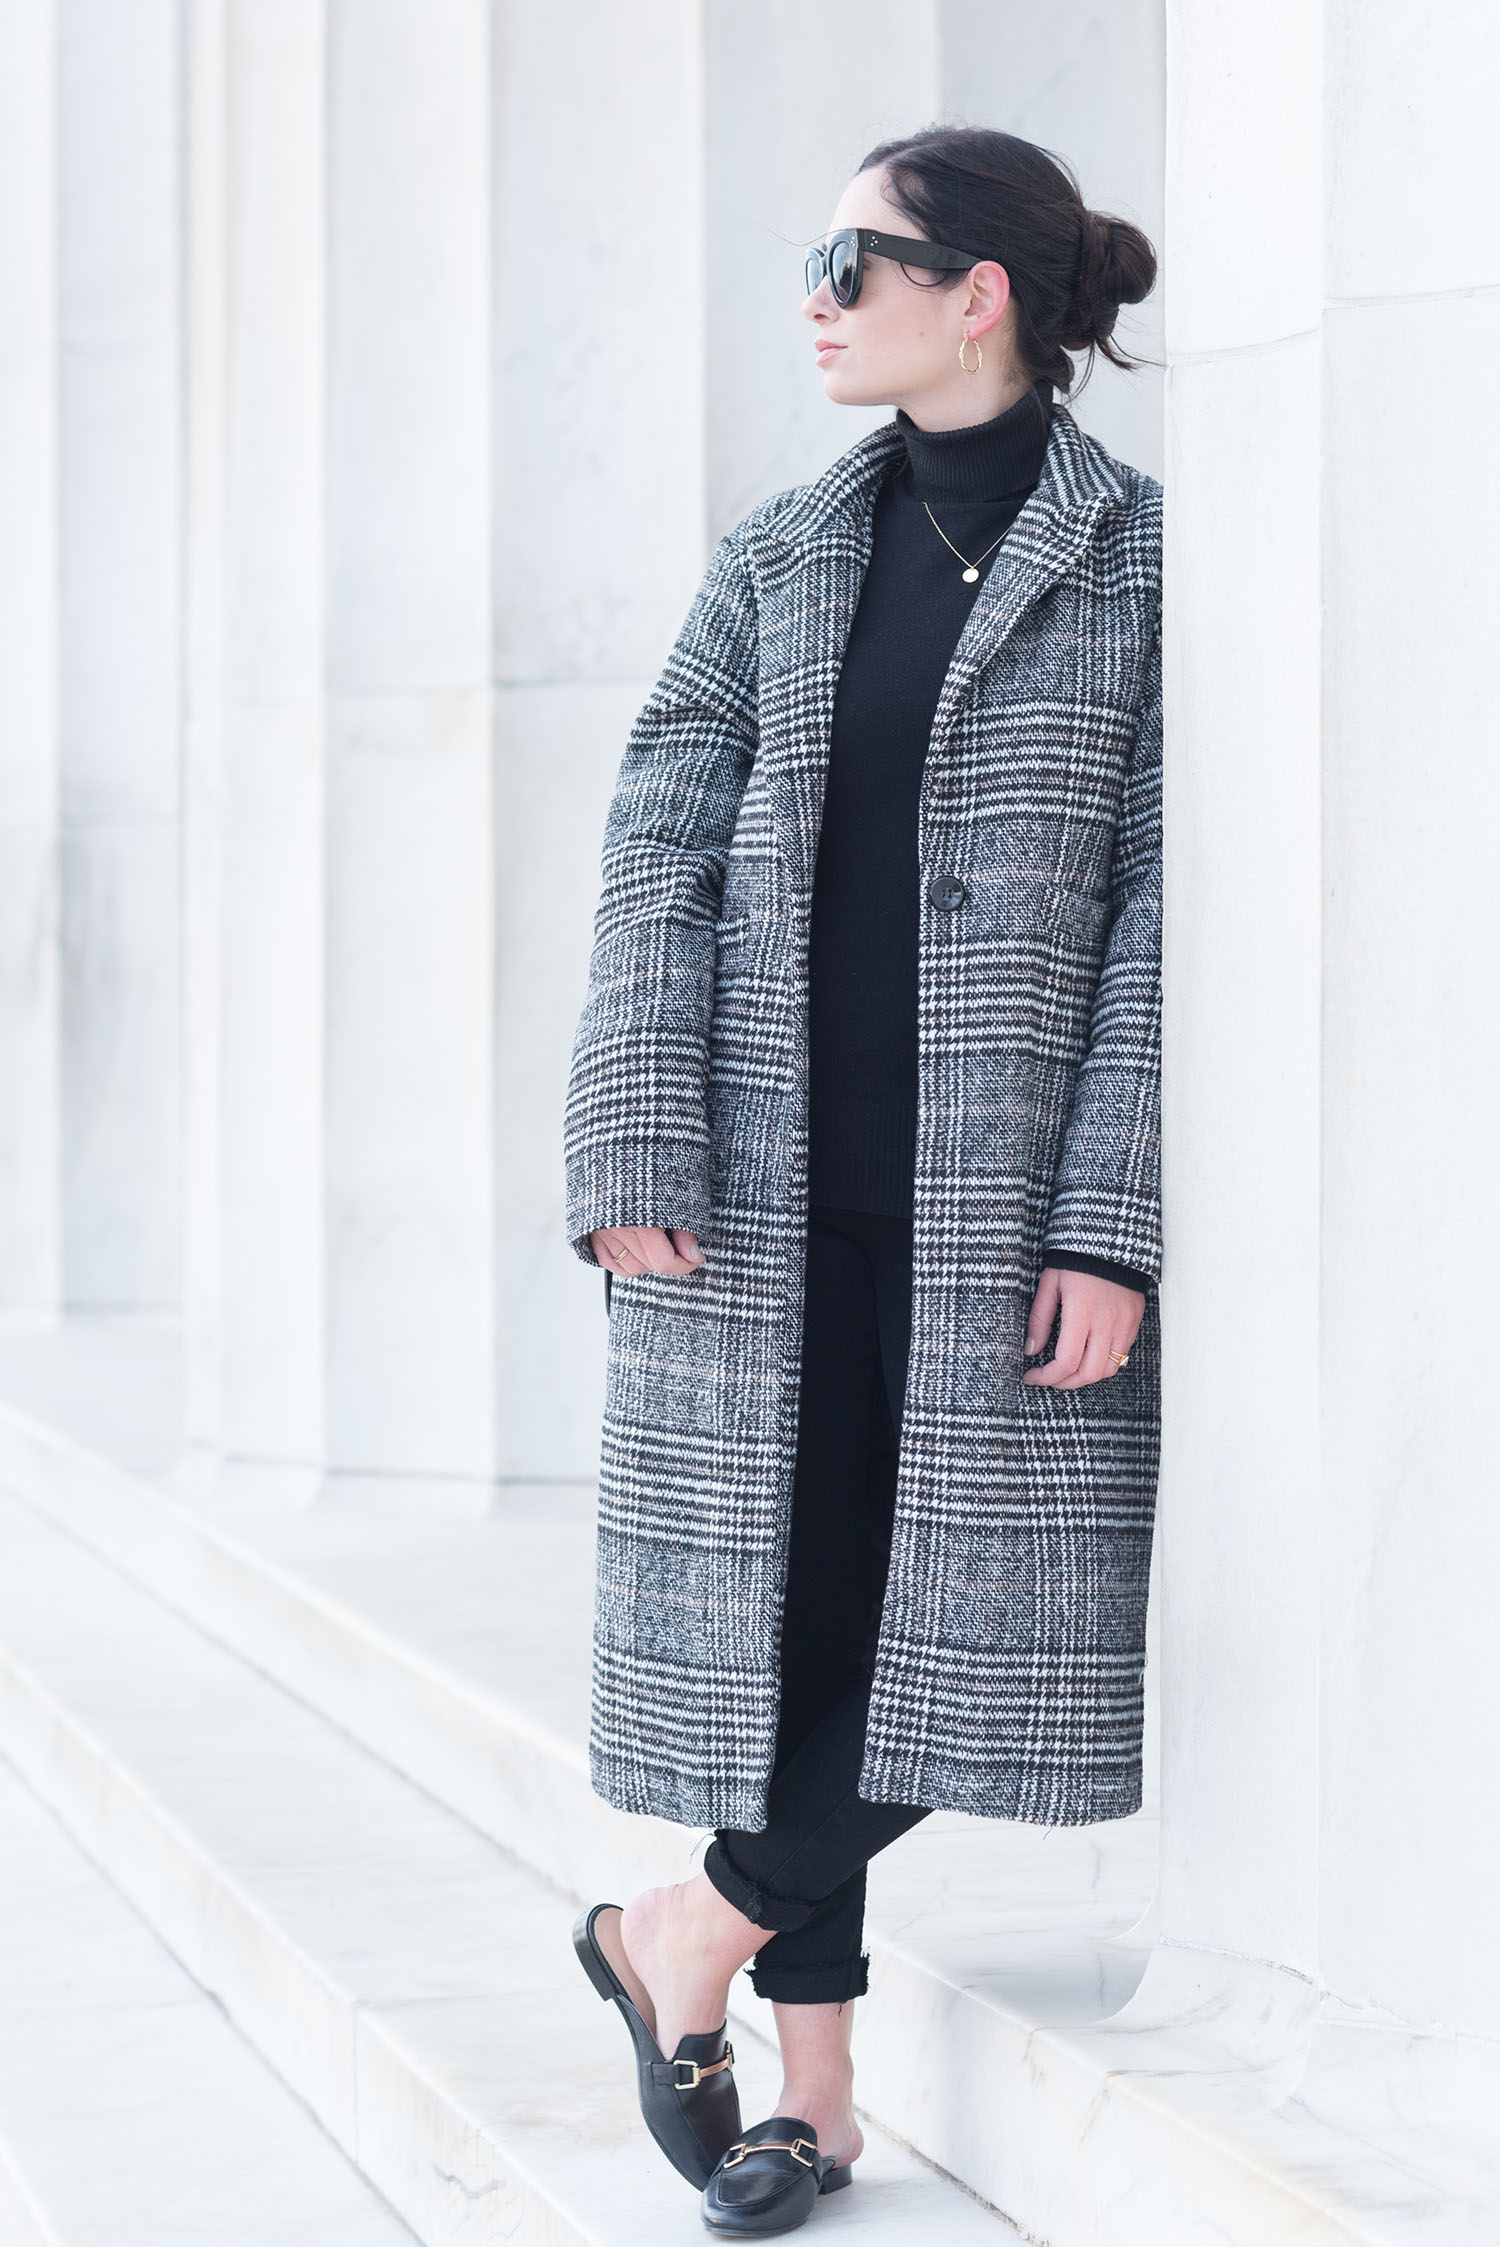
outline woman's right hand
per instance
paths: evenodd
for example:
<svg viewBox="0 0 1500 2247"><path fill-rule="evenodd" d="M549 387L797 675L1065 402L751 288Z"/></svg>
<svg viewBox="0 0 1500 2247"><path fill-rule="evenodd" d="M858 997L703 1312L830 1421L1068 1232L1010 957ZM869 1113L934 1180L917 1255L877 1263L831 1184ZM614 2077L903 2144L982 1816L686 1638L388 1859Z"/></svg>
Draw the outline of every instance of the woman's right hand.
<svg viewBox="0 0 1500 2247"><path fill-rule="evenodd" d="M683 1276L704 1263L704 1254L692 1232L645 1226L617 1226L594 1231L589 1238L599 1264L616 1276L628 1278L647 1270L669 1276Z"/></svg>

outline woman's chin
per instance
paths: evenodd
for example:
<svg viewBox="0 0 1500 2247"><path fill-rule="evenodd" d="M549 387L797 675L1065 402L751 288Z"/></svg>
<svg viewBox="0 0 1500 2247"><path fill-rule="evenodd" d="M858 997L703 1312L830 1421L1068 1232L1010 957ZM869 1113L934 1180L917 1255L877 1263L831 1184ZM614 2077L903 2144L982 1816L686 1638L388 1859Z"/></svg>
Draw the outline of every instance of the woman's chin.
<svg viewBox="0 0 1500 2247"><path fill-rule="evenodd" d="M873 406L887 402L867 383L862 383L854 371L843 367L836 362L822 369L822 379L825 396L832 403L850 406Z"/></svg>

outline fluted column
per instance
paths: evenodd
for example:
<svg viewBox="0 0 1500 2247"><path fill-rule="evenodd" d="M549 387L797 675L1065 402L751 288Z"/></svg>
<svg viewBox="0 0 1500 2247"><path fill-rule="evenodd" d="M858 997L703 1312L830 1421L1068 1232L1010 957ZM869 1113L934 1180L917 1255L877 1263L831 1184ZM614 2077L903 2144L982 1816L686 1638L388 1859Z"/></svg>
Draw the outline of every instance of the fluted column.
<svg viewBox="0 0 1500 2247"><path fill-rule="evenodd" d="M1500 253L1493 222L1500 176L1493 116L1500 24L1481 0L1414 14L1390 0L1327 0L1324 406L1323 1432L1320 1949L1325 1980L1340 1993L1413 2022L1493 2038L1500 2015L1500 1964L1488 1932L1500 1816L1487 1778L1500 1711L1500 1649L1492 1613L1500 1565L1500 1511L1491 1406L1500 1358L1500 1201L1493 1178L1500 1137L1500 926L1494 900L1500 785L1493 649L1500 594L1500 424L1494 407L1500 347Z"/></svg>
<svg viewBox="0 0 1500 2247"><path fill-rule="evenodd" d="M1499 806L1489 650L1500 588L1493 529L1500 451L1487 398L1500 330L1492 138L1484 108L1498 34L1477 3L1432 16L1338 0L1312 10L1172 10L1168 757L1166 1457L1163 1488L1166 1687L1162 1924L1178 1944L1293 1972L1391 2021L1492 2034L1500 1977L1482 1938L1497 1817L1479 1771L1500 1701L1491 1589L1499 1553L1487 1405L1500 1338L1492 1278L1500 1237L1490 1175L1500 1116L1492 850Z"/></svg>
<svg viewBox="0 0 1500 2247"><path fill-rule="evenodd" d="M192 1438L235 1459L312 1472L324 1461L324 1248L323 699L325 160L325 37L321 8L296 0L200 0L188 16L191 83L187 235L190 276L188 848L189 1320Z"/></svg>
<svg viewBox="0 0 1500 2247"><path fill-rule="evenodd" d="M46 1312L56 1308L60 1287L60 1112L57 930L58 770L56 730L57 582L56 512L55 111L54 11L52 0L16 0L0 14L0 359L0 690L5 715L0 730L0 1304Z"/></svg>
<svg viewBox="0 0 1500 2247"><path fill-rule="evenodd" d="M331 1468L485 1479L495 1471L494 1142L494 814L491 680L490 23L485 0L335 0L329 11L328 285L326 603L326 1455Z"/></svg>
<svg viewBox="0 0 1500 2247"><path fill-rule="evenodd" d="M572 1259L562 1238L561 1121L569 1048L583 998L605 809L629 728L676 634L706 560L705 385L719 379L726 352L704 325L702 33L699 0L648 0L624 10L603 0L519 1L496 9L494 144L494 579L490 637L496 683L496 1018L495 1261L499 1464L504 1474L591 1478L597 1466L604 1335L600 1276Z"/></svg>
<svg viewBox="0 0 1500 2247"><path fill-rule="evenodd" d="M1286 0L1259 15L1255 42L1230 34L1223 11L1173 10L1169 48L1168 223L1171 244L1166 673L1168 719L1165 1147L1168 1261L1164 1284L1165 1443L1161 1512L1165 1684L1163 1909L1175 1939L1312 1971L1316 1952L1320 1445L1319 1219L1322 863L1320 850L1321 130L1319 31L1315 12Z"/></svg>
<svg viewBox="0 0 1500 2247"><path fill-rule="evenodd" d="M73 1307L162 1310L178 1303L180 1156L179 1006L180 501L178 12L173 0L59 0L57 11L59 474L58 669L62 857L61 1068L64 1292Z"/></svg>

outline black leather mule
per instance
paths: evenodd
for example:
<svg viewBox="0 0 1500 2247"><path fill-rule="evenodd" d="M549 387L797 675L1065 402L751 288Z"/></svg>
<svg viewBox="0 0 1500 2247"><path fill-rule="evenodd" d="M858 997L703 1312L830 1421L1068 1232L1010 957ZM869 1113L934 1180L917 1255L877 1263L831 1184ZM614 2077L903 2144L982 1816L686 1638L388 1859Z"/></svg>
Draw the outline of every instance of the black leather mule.
<svg viewBox="0 0 1500 2247"><path fill-rule="evenodd" d="M722 2026L716 2033L683 2035L671 2060L666 2059L599 1942L595 1926L601 1915L621 1907L600 1903L579 1917L573 1929L573 1945L586 1974L601 1998L615 2002L624 2017L635 2050L641 2110L652 2137L676 2170L697 2188L703 2188L740 2130L740 2108L732 2071L735 2057Z"/></svg>
<svg viewBox="0 0 1500 2247"><path fill-rule="evenodd" d="M797 2229L806 2221L819 2197L850 2185L853 2163L838 2166L818 2152L816 2133L805 2121L778 2115L748 2131L728 2147L704 2190L702 2210L704 2223L713 2233L734 2237L763 2236Z"/></svg>

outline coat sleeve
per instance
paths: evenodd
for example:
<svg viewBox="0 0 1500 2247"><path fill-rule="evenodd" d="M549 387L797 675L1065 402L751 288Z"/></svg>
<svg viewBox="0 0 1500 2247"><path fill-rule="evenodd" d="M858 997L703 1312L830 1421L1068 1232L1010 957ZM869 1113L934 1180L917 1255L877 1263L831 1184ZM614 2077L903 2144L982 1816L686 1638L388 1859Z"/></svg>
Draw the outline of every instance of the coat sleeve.
<svg viewBox="0 0 1500 2247"><path fill-rule="evenodd" d="M596 1264L589 1236L604 1225L651 1225L706 1233L709 1221L706 1068L714 982L715 934L728 851L757 746L758 633L756 607L741 528L720 542L661 677L631 731L607 817L586 999L573 1044L564 1120L567 1237L582 1260Z"/></svg>
<svg viewBox="0 0 1500 2247"><path fill-rule="evenodd" d="M1111 926L1092 1011L1089 1043L1079 1074L1056 1175L1042 1261L1055 1249L1105 1259L1155 1282L1161 1271L1160 1112L1162 876L1162 691L1161 636L1159 623L1146 668L1141 719L1128 764L1112 873Z"/></svg>

